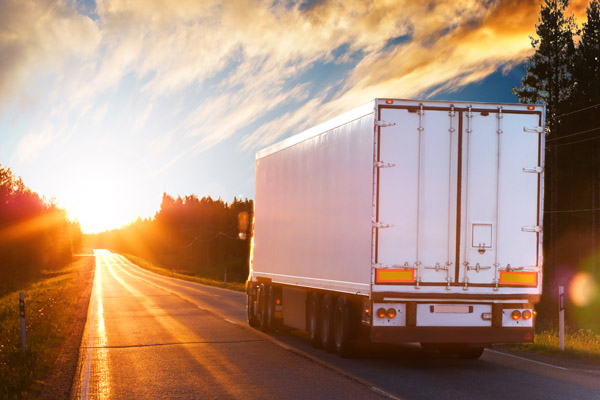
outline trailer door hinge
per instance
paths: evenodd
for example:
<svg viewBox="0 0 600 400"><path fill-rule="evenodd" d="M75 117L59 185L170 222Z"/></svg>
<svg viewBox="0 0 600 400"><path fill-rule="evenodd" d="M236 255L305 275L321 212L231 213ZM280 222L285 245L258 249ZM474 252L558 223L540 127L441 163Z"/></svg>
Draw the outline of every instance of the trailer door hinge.
<svg viewBox="0 0 600 400"><path fill-rule="evenodd" d="M523 172L530 173L541 173L544 171L543 167L537 166L538 167L530 168L522 168Z"/></svg>
<svg viewBox="0 0 600 400"><path fill-rule="evenodd" d="M390 163L386 163L383 161L378 161L375 163L375 167L378 168L386 168L395 167L396 165L397 164Z"/></svg>
<svg viewBox="0 0 600 400"><path fill-rule="evenodd" d="M394 126L397 124L393 122L392 123L388 123L384 121L378 121L374 124L377 126L381 128L382 127L387 127Z"/></svg>
<svg viewBox="0 0 600 400"><path fill-rule="evenodd" d="M523 129L524 132L541 133L544 131L542 127L541 126L537 126L529 127L524 126Z"/></svg>
<svg viewBox="0 0 600 400"><path fill-rule="evenodd" d="M540 226L522 226L521 229L522 232L534 232L538 233L542 232L542 227Z"/></svg>
<svg viewBox="0 0 600 400"><path fill-rule="evenodd" d="M383 229L393 227L393 225L391 224L384 224L380 222L374 221L372 221L372 226L375 228L379 229Z"/></svg>

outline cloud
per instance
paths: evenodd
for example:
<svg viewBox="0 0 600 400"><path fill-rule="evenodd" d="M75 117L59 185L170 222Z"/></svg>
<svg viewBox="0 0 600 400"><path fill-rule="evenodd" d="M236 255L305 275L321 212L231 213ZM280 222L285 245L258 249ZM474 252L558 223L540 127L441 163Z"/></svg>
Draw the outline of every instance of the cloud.
<svg viewBox="0 0 600 400"><path fill-rule="evenodd" d="M99 40L99 32L92 20L87 17L79 15L72 9L62 3L49 0L2 0L0 4L0 69L0 107L11 97L19 94L19 90L26 86L29 78L36 71L43 70L47 73L58 70L73 57L79 57L89 55L93 51Z"/></svg>
<svg viewBox="0 0 600 400"><path fill-rule="evenodd" d="M153 103L148 103L144 110L137 115L133 121L132 126L132 130L134 131L138 131L142 129L148 120L152 112L153 107Z"/></svg>
<svg viewBox="0 0 600 400"><path fill-rule="evenodd" d="M294 127L296 131L353 108L377 97L415 98L423 95L431 89L436 89L430 95L443 91L452 91L483 79L503 66L521 62L532 52L529 37L537 20L538 4L534 1L506 1L493 3L486 9L481 3L471 2L471 7L457 12L454 5L444 2L428 4L431 8L429 14L422 4L404 4L403 8L412 19L420 22L412 27L413 38L386 51L382 49L365 54L344 80L344 85L332 100L317 104L310 102L280 118L265 125L244 140L245 146L265 145L287 133ZM448 14L448 23L444 24L442 16Z"/></svg>
<svg viewBox="0 0 600 400"><path fill-rule="evenodd" d="M170 151L166 169L183 157L197 154L237 135L243 150L255 149L377 97L417 97L433 91L451 91L480 80L499 69L522 62L531 51L528 35L533 34L539 8L537 0L433 0L426 2L407 0L361 0L298 2L263 0L178 0L98 0L94 18L79 14L68 0L4 0L0 5L0 103L23 90L33 77L56 75L50 91L38 95L64 115L72 116L72 125L84 126L93 109L99 124L106 114L112 95L123 92L137 101L129 101L130 113L143 110L120 129L137 131L150 124L155 115L185 104L177 113L183 119L169 127L169 152L176 143L184 147L175 157ZM315 69L342 65L344 72L316 84ZM583 13L585 0L576 0L573 7L578 16ZM152 145L152 155L159 151Z"/></svg>
<svg viewBox="0 0 600 400"><path fill-rule="evenodd" d="M42 132L30 133L24 136L19 142L13 155L13 160L16 164L20 165L34 161L46 147L50 145L54 139L54 135L48 130L43 130Z"/></svg>

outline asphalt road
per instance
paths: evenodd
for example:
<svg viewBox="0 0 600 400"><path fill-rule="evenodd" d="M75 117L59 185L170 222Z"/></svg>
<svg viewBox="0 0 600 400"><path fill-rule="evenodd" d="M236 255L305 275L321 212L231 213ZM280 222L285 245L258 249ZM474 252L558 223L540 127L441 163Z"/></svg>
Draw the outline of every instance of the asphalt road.
<svg viewBox="0 0 600 400"><path fill-rule="evenodd" d="M510 354L488 349L479 360L466 360L424 352L416 346L393 347L373 346L362 349L354 359L345 359L312 348L301 333L265 334L248 327L245 321L245 294L156 275L134 265L122 257L104 250L96 251L96 275L73 394L75 398L121 398L135 399L174 398L313 399L395 398L404 399L600 399L600 366L582 364L567 360Z"/></svg>

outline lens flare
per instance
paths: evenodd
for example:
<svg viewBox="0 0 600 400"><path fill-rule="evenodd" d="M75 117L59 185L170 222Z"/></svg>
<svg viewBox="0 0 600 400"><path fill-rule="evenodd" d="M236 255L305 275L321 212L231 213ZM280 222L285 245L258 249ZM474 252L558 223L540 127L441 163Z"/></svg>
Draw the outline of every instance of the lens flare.
<svg viewBox="0 0 600 400"><path fill-rule="evenodd" d="M571 300L576 306L585 307L592 303L598 292L598 287L593 277L588 272L579 272L571 281L569 287L569 295Z"/></svg>

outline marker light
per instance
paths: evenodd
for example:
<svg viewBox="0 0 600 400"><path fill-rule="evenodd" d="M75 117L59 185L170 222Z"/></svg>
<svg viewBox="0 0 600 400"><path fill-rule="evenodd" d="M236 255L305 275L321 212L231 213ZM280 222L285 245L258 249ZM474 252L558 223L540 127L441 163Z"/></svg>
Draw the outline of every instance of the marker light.
<svg viewBox="0 0 600 400"><path fill-rule="evenodd" d="M514 310L511 315L511 317L515 320L516 320L520 319L521 315L521 312L518 310Z"/></svg>
<svg viewBox="0 0 600 400"><path fill-rule="evenodd" d="M275 303L277 304L275 305L280 305L281 303L281 299L276 299Z"/></svg>
<svg viewBox="0 0 600 400"><path fill-rule="evenodd" d="M528 320L532 317L532 312L529 310L524 310L522 313L522 315L523 319Z"/></svg>
<svg viewBox="0 0 600 400"><path fill-rule="evenodd" d="M532 105L530 105L526 108L529 110L534 110L535 107Z"/></svg>
<svg viewBox="0 0 600 400"><path fill-rule="evenodd" d="M390 318L394 318L396 315L396 310L393 308L389 308L387 311L387 316Z"/></svg>
<svg viewBox="0 0 600 400"><path fill-rule="evenodd" d="M388 99L387 101L386 99L386 104L393 104L393 100Z"/></svg>
<svg viewBox="0 0 600 400"><path fill-rule="evenodd" d="M385 318L386 314L386 310L383 308L379 308L377 311L377 316L380 318Z"/></svg>

